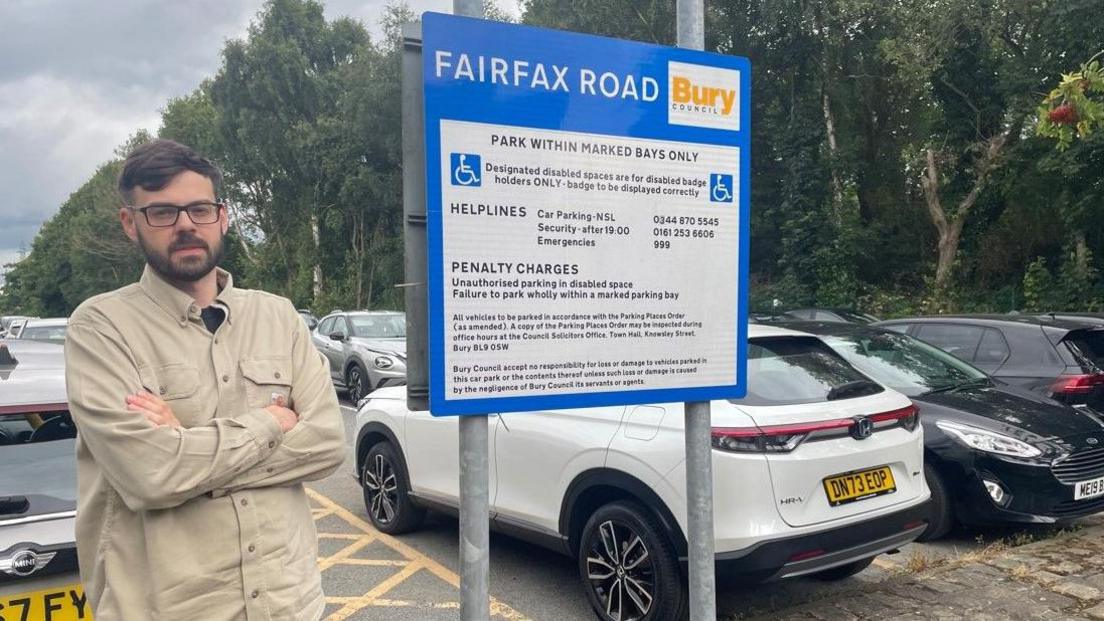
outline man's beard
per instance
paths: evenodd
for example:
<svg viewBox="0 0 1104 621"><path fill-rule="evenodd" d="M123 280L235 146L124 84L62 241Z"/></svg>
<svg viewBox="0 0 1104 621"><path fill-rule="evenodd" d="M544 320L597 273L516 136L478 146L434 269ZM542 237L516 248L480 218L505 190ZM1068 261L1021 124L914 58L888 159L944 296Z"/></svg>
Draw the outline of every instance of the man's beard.
<svg viewBox="0 0 1104 621"><path fill-rule="evenodd" d="M224 236L220 236L213 249L203 240L191 234L183 234L175 238L164 253L147 246L139 229L138 242L150 267L166 280L180 282L196 282L212 271L221 261L224 251ZM192 255L178 259L175 264L172 259L172 253L183 248L197 248L203 249L205 254L198 256Z"/></svg>

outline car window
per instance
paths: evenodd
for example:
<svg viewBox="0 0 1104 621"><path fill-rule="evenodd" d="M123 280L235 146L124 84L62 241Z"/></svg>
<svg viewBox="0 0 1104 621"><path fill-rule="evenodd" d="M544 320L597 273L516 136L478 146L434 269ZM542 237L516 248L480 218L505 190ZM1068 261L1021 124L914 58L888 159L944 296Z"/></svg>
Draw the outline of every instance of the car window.
<svg viewBox="0 0 1104 621"><path fill-rule="evenodd" d="M752 406L771 405L786 405L827 401L830 393L835 389L845 385L869 380L819 339L810 337L774 337L750 340L748 348L747 397L733 402ZM871 384L860 391L847 394L851 397L864 396L884 391L878 384Z"/></svg>
<svg viewBox="0 0 1104 621"><path fill-rule="evenodd" d="M331 333L337 333L343 336L347 336L349 335L347 324L344 317L339 316L335 318L335 321L331 331Z"/></svg>
<svg viewBox="0 0 1104 621"><path fill-rule="evenodd" d="M808 320L812 320L814 317L814 311L805 309L796 310L788 311L786 313L799 319Z"/></svg>
<svg viewBox="0 0 1104 621"><path fill-rule="evenodd" d="M405 315L352 315L348 318L352 325L353 336L368 338L405 338L406 334Z"/></svg>
<svg viewBox="0 0 1104 621"><path fill-rule="evenodd" d="M883 325L879 325L881 328L904 334L908 332L912 324L902 323L897 324Z"/></svg>
<svg viewBox="0 0 1104 621"><path fill-rule="evenodd" d="M976 353L973 360L974 364L999 364L1004 362L1010 355L1010 349L1003 335L999 330L989 328L985 329Z"/></svg>
<svg viewBox="0 0 1104 621"><path fill-rule="evenodd" d="M862 372L880 383L909 396L917 396L931 391L947 388L969 381L985 378L986 374L938 348L902 334L890 333L859 333L841 337L826 337L829 346Z"/></svg>
<svg viewBox="0 0 1104 621"><path fill-rule="evenodd" d="M968 361L972 360L985 330L979 327L953 324L921 324L916 334L917 338L922 340L952 354L961 359Z"/></svg>
<svg viewBox="0 0 1104 621"><path fill-rule="evenodd" d="M324 335L328 335L331 334L335 318L331 317L323 320L318 328L318 332Z"/></svg>
<svg viewBox="0 0 1104 621"><path fill-rule="evenodd" d="M25 413L0 415L0 447L10 447L20 445L35 444L76 438L76 429L68 412L64 411L33 411Z"/></svg>
<svg viewBox="0 0 1104 621"><path fill-rule="evenodd" d="M1082 366L1095 368L1086 368L1086 371L1104 371L1104 330L1074 330L1067 334L1062 341Z"/></svg>
<svg viewBox="0 0 1104 621"><path fill-rule="evenodd" d="M20 338L30 340L61 341L65 339L67 326L27 326L21 333Z"/></svg>

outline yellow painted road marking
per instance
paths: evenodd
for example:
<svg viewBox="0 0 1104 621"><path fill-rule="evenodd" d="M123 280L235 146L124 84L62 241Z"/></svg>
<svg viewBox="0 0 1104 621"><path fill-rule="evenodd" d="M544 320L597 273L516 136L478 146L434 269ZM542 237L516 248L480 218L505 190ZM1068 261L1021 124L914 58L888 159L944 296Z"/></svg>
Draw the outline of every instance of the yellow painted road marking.
<svg viewBox="0 0 1104 621"><path fill-rule="evenodd" d="M323 539L350 540L358 540L360 539L365 535L361 534L337 533L318 533L318 538Z"/></svg>
<svg viewBox="0 0 1104 621"><path fill-rule="evenodd" d="M332 555L318 558L319 569L323 571L339 565L393 567L400 569L362 595L353 597L326 597L327 604L343 606L328 617L326 621L343 621L364 608L373 607L431 609L459 609L459 602L420 602L385 598L386 594L423 569L453 587L459 588L459 576L435 560L392 536L377 531L369 523L334 501L312 489L307 488L307 493L312 502L319 506L312 511L315 521L333 515L360 531L356 533L318 533L319 539L347 540L351 543ZM365 559L351 558L354 554L375 542L381 543L402 556L404 560ZM490 604L490 616L509 621L529 621L528 617L492 597Z"/></svg>

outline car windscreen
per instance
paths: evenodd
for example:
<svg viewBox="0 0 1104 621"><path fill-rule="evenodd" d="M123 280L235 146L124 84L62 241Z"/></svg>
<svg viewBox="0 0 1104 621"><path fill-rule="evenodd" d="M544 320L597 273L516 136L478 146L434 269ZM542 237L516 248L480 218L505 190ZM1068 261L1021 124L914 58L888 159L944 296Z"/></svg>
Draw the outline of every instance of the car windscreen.
<svg viewBox="0 0 1104 621"><path fill-rule="evenodd" d="M406 334L405 316L400 314L394 315L348 315L349 320L352 326L352 336L367 338L405 338Z"/></svg>
<svg viewBox="0 0 1104 621"><path fill-rule="evenodd" d="M63 325L61 326L28 326L23 329L20 338L27 340L58 341L64 341L66 334L67 327Z"/></svg>
<svg viewBox="0 0 1104 621"><path fill-rule="evenodd" d="M35 515L74 509L76 497L75 428L68 412L29 408L25 412L0 414L0 496L8 500L0 510L7 518L14 514Z"/></svg>
<svg viewBox="0 0 1104 621"><path fill-rule="evenodd" d="M837 310L836 313L849 322L861 324L870 324L879 320L875 317L862 313L847 311Z"/></svg>
<svg viewBox="0 0 1104 621"><path fill-rule="evenodd" d="M752 339L748 344L747 397L732 402L752 406L789 405L852 398L883 392L883 388L862 374L818 339L814 337L767 337Z"/></svg>
<svg viewBox="0 0 1104 621"><path fill-rule="evenodd" d="M824 337L828 345L853 365L877 381L908 396L916 396L936 390L942 390L987 378L985 373L936 347L927 344L906 335L895 333L873 333L862 332L844 336Z"/></svg>
<svg viewBox="0 0 1104 621"><path fill-rule="evenodd" d="M1069 349L1080 364L1084 367L1086 372L1104 372L1104 330L1095 329L1093 330L1075 330L1070 332L1064 337L1062 342Z"/></svg>

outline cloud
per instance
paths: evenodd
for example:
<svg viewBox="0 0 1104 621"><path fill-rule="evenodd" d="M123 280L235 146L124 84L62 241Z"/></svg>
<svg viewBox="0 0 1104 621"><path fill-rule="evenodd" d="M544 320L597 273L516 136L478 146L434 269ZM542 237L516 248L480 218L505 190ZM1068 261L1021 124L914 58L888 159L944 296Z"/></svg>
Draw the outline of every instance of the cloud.
<svg viewBox="0 0 1104 621"><path fill-rule="evenodd" d="M244 37L250 21L263 6L263 0L131 0L107 2L84 2L77 0L0 0L0 59L0 172L0 185L5 191L0 203L0 257L15 257L21 245L29 248L39 227L98 167L113 157L115 149L140 129L158 130L160 111L169 99L190 93L202 80L215 74L221 61L221 51L227 39ZM363 22L374 36L380 35L379 21L388 2L384 0L333 0L325 3L327 19L348 15ZM408 3L413 11L451 11L451 0L417 0ZM517 14L517 0L502 0L502 7Z"/></svg>

